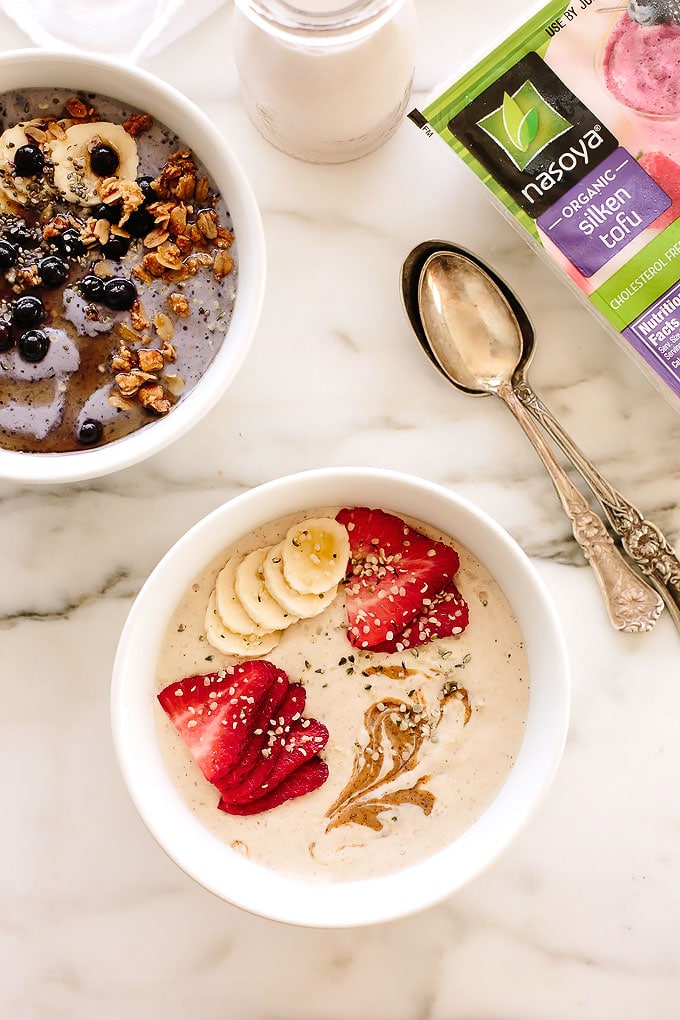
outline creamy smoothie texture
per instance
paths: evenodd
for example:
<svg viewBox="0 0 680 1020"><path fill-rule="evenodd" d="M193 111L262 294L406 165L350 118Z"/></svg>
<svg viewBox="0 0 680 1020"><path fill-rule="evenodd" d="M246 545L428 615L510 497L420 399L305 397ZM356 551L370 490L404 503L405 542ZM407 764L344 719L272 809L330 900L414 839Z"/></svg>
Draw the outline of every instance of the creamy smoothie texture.
<svg viewBox="0 0 680 1020"><path fill-rule="evenodd" d="M117 440L167 415L198 382L218 351L231 319L237 276L237 258L228 212L213 182L183 141L145 112L103 96L56 89L28 89L0 96L0 446L28 453L62 453Z"/></svg>
<svg viewBox="0 0 680 1020"><path fill-rule="evenodd" d="M607 41L603 64L606 84L613 95L623 104L641 112L656 116L680 117L680 24L673 22L650 25L640 25L625 12L617 21Z"/></svg>
<svg viewBox="0 0 680 1020"><path fill-rule="evenodd" d="M311 792L258 814L240 818L217 809L221 796L205 778L170 719L156 701L157 731L164 759L179 792L207 829L235 850L268 867L322 881L340 881L383 874L401 869L443 848L473 823L505 782L522 739L528 699L528 666L519 627L503 594L493 577L467 550L424 525L407 522L430 539L454 546L461 560L455 582L469 609L470 624L460 633L389 652L364 650L349 643L346 597L351 581L340 584L332 602L317 615L288 625L266 658L286 673L291 683L302 683L307 698L303 714L327 729L329 737L321 755L328 768L328 779ZM319 509L281 519L250 533L207 566L183 597L168 626L157 667L156 692L179 685L184 678L238 668L244 657L221 654L206 638L206 609L225 562L265 547L277 547L291 527L305 518L335 517L340 507Z"/></svg>

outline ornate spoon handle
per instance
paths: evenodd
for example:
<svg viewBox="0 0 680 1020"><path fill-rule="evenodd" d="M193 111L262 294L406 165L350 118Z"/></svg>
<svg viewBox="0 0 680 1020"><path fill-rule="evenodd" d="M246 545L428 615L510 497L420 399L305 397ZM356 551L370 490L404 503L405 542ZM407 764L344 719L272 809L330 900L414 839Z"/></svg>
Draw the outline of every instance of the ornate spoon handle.
<svg viewBox="0 0 680 1020"><path fill-rule="evenodd" d="M580 474L600 502L614 531L619 537L625 551L660 593L676 626L680 629L680 561L667 539L657 526L643 517L640 511L607 482L564 430L562 426L531 388L526 379L515 383L514 388L519 399L557 444Z"/></svg>
<svg viewBox="0 0 680 1020"><path fill-rule="evenodd" d="M548 472L566 513L571 522L574 536L589 562L597 578L611 622L616 629L631 632L648 631L653 627L663 608L663 601L649 585L633 571L614 544L601 519L592 511L584 497L558 462L532 419L509 382L502 382L495 391L513 414L529 439Z"/></svg>

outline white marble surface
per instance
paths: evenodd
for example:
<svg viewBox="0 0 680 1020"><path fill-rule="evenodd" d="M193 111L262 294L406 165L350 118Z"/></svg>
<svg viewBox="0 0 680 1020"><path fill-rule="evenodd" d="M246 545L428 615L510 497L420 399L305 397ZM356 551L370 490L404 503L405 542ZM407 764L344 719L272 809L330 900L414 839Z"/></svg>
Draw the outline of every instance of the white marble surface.
<svg viewBox="0 0 680 1020"><path fill-rule="evenodd" d="M676 542L680 540L680 415L673 411L551 273L536 261L455 161L406 123L381 151L356 164L324 168L297 163L267 146L243 112L230 50L228 4L190 35L143 65L175 84L215 119L240 156L261 206L270 258L265 308L253 351L227 397L191 434L146 464L94 483L49 489L0 484L3 570L0 592L1 717L0 1017L4 1020L223 1020L227 1018L401 1020L676 1020L680 1011L680 804L676 786L680 765L679 635L665 617L648 636L614 633L546 476L502 405L455 394L424 360L399 307L398 272L407 250L428 236L457 240L489 260L521 294L535 322L540 341L532 373L535 386L602 470ZM133 598L151 568L189 525L240 490L285 473L322 464L387 465L437 480L477 502L509 530L532 557L557 603L567 637L573 673L573 718L561 771L533 822L493 867L449 902L411 919L355 931L296 930L255 918L220 902L179 872L148 835L127 796L114 759L108 720L109 678L118 635ZM416 87L420 96L451 71L469 46L469 33L508 15L501 0L480 0L470 7L447 0L418 0L422 32ZM28 41L3 15L0 24L2 47L29 45Z"/></svg>

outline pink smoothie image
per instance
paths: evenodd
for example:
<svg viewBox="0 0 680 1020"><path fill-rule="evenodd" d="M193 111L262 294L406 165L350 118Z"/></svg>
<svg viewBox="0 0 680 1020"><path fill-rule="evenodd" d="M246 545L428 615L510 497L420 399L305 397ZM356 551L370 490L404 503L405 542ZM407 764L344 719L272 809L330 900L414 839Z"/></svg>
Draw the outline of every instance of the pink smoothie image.
<svg viewBox="0 0 680 1020"><path fill-rule="evenodd" d="M624 105L645 115L661 117L680 117L680 6L671 0L662 0L655 4L633 3L617 21L607 39L603 60L603 70L605 83L612 96Z"/></svg>

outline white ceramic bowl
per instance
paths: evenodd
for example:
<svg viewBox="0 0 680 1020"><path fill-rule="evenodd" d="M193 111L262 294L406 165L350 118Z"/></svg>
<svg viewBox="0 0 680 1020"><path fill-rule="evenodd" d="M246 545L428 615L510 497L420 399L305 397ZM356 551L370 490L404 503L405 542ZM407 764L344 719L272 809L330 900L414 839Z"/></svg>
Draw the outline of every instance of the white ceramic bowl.
<svg viewBox="0 0 680 1020"><path fill-rule="evenodd" d="M123 776L141 817L164 850L190 876L223 899L262 916L301 925L324 927L354 926L388 920L425 908L448 896L487 867L526 823L547 789L561 757L568 722L569 694L567 659L561 630L547 592L526 555L502 528L474 506L444 488L410 476L380 470L340 468L306 472L267 483L224 504L192 528L167 554L146 582L134 604L122 634L114 666L111 704L114 740ZM456 539L491 571L515 611L525 639L529 662L530 699L524 739L508 779L486 811L467 831L435 856L384 878L324 885L275 872L244 858L208 832L181 799L161 759L154 720L156 661L167 624L181 597L201 570L227 546L254 528L287 514L328 505L372 505L419 519Z"/></svg>
<svg viewBox="0 0 680 1020"><path fill-rule="evenodd" d="M62 87L99 93L134 105L168 126L203 162L225 200L233 221L239 264L237 291L232 320L223 344L203 378L167 416L122 439L103 446L70 453L48 454L20 453L0 448L0 478L36 483L69 482L104 475L139 462L162 449L188 431L216 404L232 381L249 348L260 315L265 277L265 247L261 218L252 190L239 162L217 127L194 105L173 88L147 72L102 58L30 49L0 55L0 94L30 87Z"/></svg>

